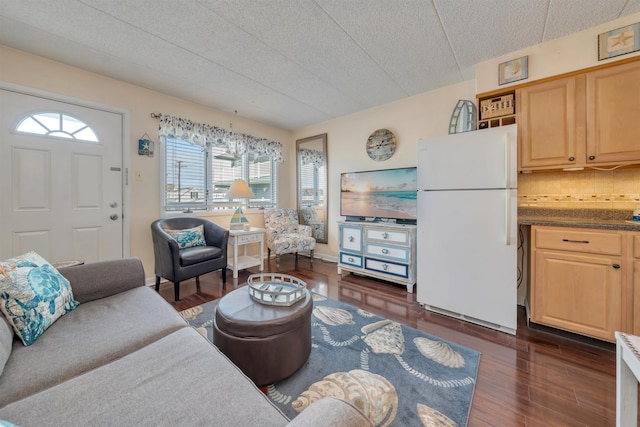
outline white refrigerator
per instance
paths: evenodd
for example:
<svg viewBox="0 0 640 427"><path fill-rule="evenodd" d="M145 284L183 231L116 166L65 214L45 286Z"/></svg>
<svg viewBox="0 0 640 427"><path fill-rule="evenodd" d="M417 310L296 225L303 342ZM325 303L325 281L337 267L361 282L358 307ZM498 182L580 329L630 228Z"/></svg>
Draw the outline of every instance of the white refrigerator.
<svg viewBox="0 0 640 427"><path fill-rule="evenodd" d="M517 327L517 140L516 125L499 127L420 140L418 144L418 185L417 300L425 309L458 318L515 335Z"/></svg>

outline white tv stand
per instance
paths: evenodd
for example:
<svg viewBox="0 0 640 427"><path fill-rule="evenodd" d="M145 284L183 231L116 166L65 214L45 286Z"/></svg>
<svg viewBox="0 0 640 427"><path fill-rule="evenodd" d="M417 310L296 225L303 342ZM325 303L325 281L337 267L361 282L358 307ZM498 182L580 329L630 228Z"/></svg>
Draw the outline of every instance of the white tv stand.
<svg viewBox="0 0 640 427"><path fill-rule="evenodd" d="M412 293L416 280L416 225L407 225L388 223L339 221L339 235L340 249L337 270L340 275L345 271L377 278L407 286L407 292Z"/></svg>

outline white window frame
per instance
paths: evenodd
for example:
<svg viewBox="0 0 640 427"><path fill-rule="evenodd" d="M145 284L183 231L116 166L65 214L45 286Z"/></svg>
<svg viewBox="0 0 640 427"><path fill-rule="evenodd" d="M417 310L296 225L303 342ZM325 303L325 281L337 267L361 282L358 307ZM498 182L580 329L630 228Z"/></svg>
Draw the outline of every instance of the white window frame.
<svg viewBox="0 0 640 427"><path fill-rule="evenodd" d="M48 110L33 113L21 119L14 129L15 132L33 135L37 135L62 140L71 140L99 144L100 142L95 131L90 125L75 117L61 112Z"/></svg>
<svg viewBox="0 0 640 427"><path fill-rule="evenodd" d="M167 164L168 150L173 141L181 141L180 139L167 137L161 151L161 208L165 213L218 212L225 212L237 208L239 201L231 201L227 198L215 199L212 192L213 188L213 157L221 154L220 149L209 145L202 147L192 144L203 151L205 157L204 178L204 202L184 203L171 208L167 200L169 174L167 170ZM278 192L277 193L278 173L277 162L270 158L271 177L270 182L270 199L262 200L257 193L256 198L248 201L248 208L261 209L277 206ZM252 180L250 174L250 162L251 154L247 153L235 157L241 162L240 169L240 175L233 179L244 179L253 188ZM223 186L231 183L224 182Z"/></svg>

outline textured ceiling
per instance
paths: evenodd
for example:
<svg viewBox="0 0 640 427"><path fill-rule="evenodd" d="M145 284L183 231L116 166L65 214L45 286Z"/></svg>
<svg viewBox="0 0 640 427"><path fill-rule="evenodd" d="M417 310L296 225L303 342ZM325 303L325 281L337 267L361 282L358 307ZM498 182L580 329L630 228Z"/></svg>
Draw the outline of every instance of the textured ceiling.
<svg viewBox="0 0 640 427"><path fill-rule="evenodd" d="M295 129L473 78L476 63L585 29L640 11L640 0L115 0L0 0L0 43L147 88L285 129Z"/></svg>

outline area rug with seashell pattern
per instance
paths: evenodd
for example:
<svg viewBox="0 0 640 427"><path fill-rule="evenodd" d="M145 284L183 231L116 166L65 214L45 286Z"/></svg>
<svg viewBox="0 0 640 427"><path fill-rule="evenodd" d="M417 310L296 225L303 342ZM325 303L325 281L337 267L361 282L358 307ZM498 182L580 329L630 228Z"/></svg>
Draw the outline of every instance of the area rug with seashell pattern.
<svg viewBox="0 0 640 427"><path fill-rule="evenodd" d="M314 293L314 305L312 323L312 351L307 363L291 377L267 387L268 397L291 419L315 401L327 396L334 396L350 402L360 409L376 426L466 426L473 397L480 357L479 352L439 338L357 308ZM211 340L213 319L217 301L212 301L180 313L188 322Z"/></svg>

